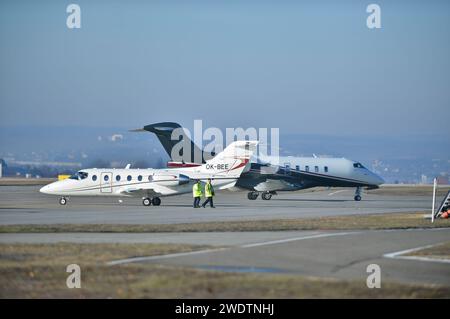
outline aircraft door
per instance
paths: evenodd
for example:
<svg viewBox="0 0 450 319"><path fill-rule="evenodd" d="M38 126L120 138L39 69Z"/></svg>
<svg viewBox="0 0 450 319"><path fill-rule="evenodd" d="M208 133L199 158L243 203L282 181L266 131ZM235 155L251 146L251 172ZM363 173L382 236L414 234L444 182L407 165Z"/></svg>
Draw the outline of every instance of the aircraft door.
<svg viewBox="0 0 450 319"><path fill-rule="evenodd" d="M101 193L111 193L112 191L112 173L108 172L104 173L101 173L100 186L101 186L100 191L101 189Z"/></svg>

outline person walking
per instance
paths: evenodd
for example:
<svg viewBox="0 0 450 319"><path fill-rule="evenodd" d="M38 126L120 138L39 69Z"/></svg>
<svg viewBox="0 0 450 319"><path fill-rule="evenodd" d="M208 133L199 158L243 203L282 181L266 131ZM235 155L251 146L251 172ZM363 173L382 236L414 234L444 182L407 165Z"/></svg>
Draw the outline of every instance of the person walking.
<svg viewBox="0 0 450 319"><path fill-rule="evenodd" d="M202 206L204 209L208 202L209 203L211 208L215 208L215 206L213 204L213 196L215 195L214 190L214 189L211 183L211 179L208 179L208 180L205 186L205 195L206 199Z"/></svg>
<svg viewBox="0 0 450 319"><path fill-rule="evenodd" d="M203 193L202 188L200 181L201 180L197 180L195 184L193 186L193 194L194 200L193 207L195 208L199 208L202 194Z"/></svg>

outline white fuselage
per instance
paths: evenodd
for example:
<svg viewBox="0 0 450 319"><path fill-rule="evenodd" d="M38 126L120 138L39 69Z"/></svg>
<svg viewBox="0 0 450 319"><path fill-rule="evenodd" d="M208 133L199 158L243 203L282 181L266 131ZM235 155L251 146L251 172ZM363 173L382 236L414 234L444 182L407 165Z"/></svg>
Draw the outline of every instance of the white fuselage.
<svg viewBox="0 0 450 319"><path fill-rule="evenodd" d="M213 178L212 185L219 189L227 185L236 183L237 178L228 177L219 175L209 175L189 169L182 168L178 169L166 169L162 170L154 169L98 169L94 168L79 171L87 175L75 175L70 178L47 185L42 188L40 192L44 193L65 196L142 196L146 195L144 191L134 193L133 190L148 190L149 195L156 193L160 196L169 196L179 194L188 193L192 191L192 186L195 179L205 180L209 178Z"/></svg>
<svg viewBox="0 0 450 319"><path fill-rule="evenodd" d="M289 157L269 158L262 158L262 161L267 161L273 165L277 162L279 166L284 168L293 172L298 172L311 177L322 177L335 180L336 182L340 181L344 182L357 183L376 186L380 185L385 182L382 178L365 167L360 163L344 158L312 157L297 157L287 156Z"/></svg>
<svg viewBox="0 0 450 319"><path fill-rule="evenodd" d="M318 157L292 157L294 156L281 157L259 156L258 158L254 158L249 172L241 176L238 181L234 190L245 189L259 191L290 191L318 186L351 187L377 187L385 182L382 178L362 165L361 163L344 158ZM170 167L181 167L185 166L190 167L201 164L169 162Z"/></svg>
<svg viewBox="0 0 450 319"><path fill-rule="evenodd" d="M116 196L155 197L182 194L190 192L195 181L199 180L204 182L208 179L212 179L212 185L218 189L232 188L244 170L248 169L249 160L257 145L257 141L236 141L229 146L214 158L201 166L166 169L118 169L106 168L100 169L94 168L81 170L69 178L64 180L52 183L40 189L42 193L64 196Z"/></svg>

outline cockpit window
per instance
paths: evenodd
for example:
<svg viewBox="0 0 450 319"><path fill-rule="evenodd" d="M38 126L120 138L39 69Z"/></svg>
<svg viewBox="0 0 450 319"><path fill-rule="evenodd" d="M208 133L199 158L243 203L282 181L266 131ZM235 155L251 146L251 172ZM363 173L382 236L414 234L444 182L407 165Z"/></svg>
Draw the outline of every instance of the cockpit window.
<svg viewBox="0 0 450 319"><path fill-rule="evenodd" d="M365 168L361 163L357 162L358 163L354 163L353 166L355 168Z"/></svg>
<svg viewBox="0 0 450 319"><path fill-rule="evenodd" d="M84 172L79 172L80 178L80 179L84 179L88 177L88 173Z"/></svg>
<svg viewBox="0 0 450 319"><path fill-rule="evenodd" d="M70 179L81 180L82 180L88 177L88 173L80 171L81 172L78 172L71 176Z"/></svg>

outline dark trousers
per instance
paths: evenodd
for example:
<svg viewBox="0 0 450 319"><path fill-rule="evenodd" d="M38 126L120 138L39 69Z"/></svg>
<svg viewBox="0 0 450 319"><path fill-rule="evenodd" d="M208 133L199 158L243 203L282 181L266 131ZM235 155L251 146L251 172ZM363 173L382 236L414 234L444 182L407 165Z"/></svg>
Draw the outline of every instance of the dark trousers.
<svg viewBox="0 0 450 319"><path fill-rule="evenodd" d="M193 206L195 208L200 206L200 204L201 198L199 197L194 197L194 201Z"/></svg>
<svg viewBox="0 0 450 319"><path fill-rule="evenodd" d="M204 207L208 204L206 203L210 203L210 207L211 207L215 206L213 204L213 197L206 197L206 201L204 202L202 206Z"/></svg>

